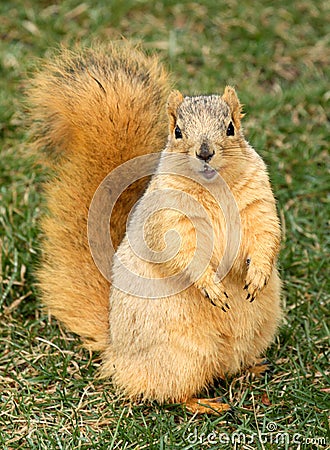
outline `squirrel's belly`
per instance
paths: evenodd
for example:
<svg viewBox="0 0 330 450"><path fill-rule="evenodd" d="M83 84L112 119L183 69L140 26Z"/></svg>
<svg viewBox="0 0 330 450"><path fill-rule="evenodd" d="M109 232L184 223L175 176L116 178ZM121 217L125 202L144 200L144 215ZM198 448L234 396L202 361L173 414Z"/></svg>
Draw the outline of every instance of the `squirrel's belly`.
<svg viewBox="0 0 330 450"><path fill-rule="evenodd" d="M107 352L105 366L111 368L114 381L127 395L134 397L141 396L148 399L155 399L159 401L182 401L196 394L216 378L237 372L244 366L252 364L268 346L272 340L277 328L280 316L279 281L275 271L266 289L253 303L249 303L243 295L238 297L239 290L233 287L229 311L225 313L219 308L214 306L193 286L172 297L155 299L143 299L131 296L117 290L113 290L110 318L110 330L111 351Z"/></svg>

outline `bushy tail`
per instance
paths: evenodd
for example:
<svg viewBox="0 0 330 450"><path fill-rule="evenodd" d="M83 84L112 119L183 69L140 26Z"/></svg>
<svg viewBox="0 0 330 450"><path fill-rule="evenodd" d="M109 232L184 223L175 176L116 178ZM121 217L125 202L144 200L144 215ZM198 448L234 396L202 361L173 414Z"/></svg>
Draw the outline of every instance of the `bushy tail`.
<svg viewBox="0 0 330 450"><path fill-rule="evenodd" d="M54 170L54 176L46 186L45 191L48 213L41 222L44 235L42 261L38 274L43 300L52 314L64 323L68 329L80 335L89 348L102 350L106 348L109 337L108 309L109 283L100 273L94 263L89 249L87 235L87 220L89 206L95 191L106 175L122 163L134 157L162 150L165 145L167 133L167 120L165 116L165 105L170 86L167 74L155 58L146 56L127 43L122 42L92 49L73 51L63 50L51 61L47 63L38 71L29 90L29 99L31 106L31 127L35 151L46 156ZM127 214L144 189L146 180L141 180L121 196L111 219L115 227L112 233L114 244L118 245L124 234Z"/></svg>

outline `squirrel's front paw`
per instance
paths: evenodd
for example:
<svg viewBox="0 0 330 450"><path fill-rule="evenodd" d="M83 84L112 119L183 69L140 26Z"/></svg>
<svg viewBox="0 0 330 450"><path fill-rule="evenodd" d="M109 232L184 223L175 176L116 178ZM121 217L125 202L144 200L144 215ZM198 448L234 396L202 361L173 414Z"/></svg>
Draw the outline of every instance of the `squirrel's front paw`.
<svg viewBox="0 0 330 450"><path fill-rule="evenodd" d="M254 301L257 295L267 284L269 279L269 275L264 271L266 270L261 269L253 264L249 259L248 262L248 267L247 274L245 282L244 289L247 290L247 296L246 298L252 302Z"/></svg>
<svg viewBox="0 0 330 450"><path fill-rule="evenodd" d="M218 283L211 286L206 287L208 288L202 287L200 289L205 298L206 298L210 301L213 306L217 306L222 308L221 309L225 312L230 309L230 307L227 302L227 301L229 297L224 288L223 284L222 283Z"/></svg>

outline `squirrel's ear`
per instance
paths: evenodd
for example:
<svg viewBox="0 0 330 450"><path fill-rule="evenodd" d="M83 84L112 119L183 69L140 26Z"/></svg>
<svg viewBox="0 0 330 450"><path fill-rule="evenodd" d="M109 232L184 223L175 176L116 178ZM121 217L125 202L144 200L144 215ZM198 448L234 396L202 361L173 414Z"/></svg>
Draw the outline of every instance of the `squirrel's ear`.
<svg viewBox="0 0 330 450"><path fill-rule="evenodd" d="M168 98L167 105L167 112L169 117L170 125L169 123L170 129L170 133L173 131L176 125L177 117L177 110L179 106L182 102L184 98L180 91L176 90L175 90L170 93L170 94Z"/></svg>
<svg viewBox="0 0 330 450"><path fill-rule="evenodd" d="M229 105L234 123L237 129L241 128L240 127L240 119L245 116L242 112L242 106L240 103L235 90L234 88L230 86L226 86L222 99Z"/></svg>

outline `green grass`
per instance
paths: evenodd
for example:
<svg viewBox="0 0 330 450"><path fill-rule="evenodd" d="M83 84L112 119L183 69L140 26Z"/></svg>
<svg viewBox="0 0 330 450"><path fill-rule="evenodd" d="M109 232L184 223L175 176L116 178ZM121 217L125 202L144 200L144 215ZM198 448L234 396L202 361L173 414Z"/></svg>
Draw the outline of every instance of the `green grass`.
<svg viewBox="0 0 330 450"><path fill-rule="evenodd" d="M319 0L284 1L214 0L199 2L169 0L154 2L143 0L119 2L66 0L52 3L40 0L14 0L0 3L0 131L1 147L0 170L0 240L1 244L0 323L0 448L5 449L218 449L326 448L329 443L329 279L327 275L329 256L329 158L326 139L329 133L326 105L328 101L329 29L327 2ZM236 86L247 115L244 121L246 135L268 164L283 228L283 241L280 264L284 287L285 321L276 340L266 355L276 364L273 376L258 380L242 374L215 387L215 394L222 396L235 407L235 413L221 416L195 417L179 405L131 404L115 395L111 381L97 381L95 376L100 360L81 348L78 339L64 330L43 311L36 291L33 269L38 259L38 221L42 212L42 180L45 176L27 156L27 132L25 124L24 88L38 58L46 55L61 42L70 45L77 41L87 43L96 38L103 40L117 38L122 35L143 44L147 51L156 51L174 74L178 88L187 94L221 92L226 82ZM245 433L245 442L235 444L228 442L235 432Z"/></svg>

